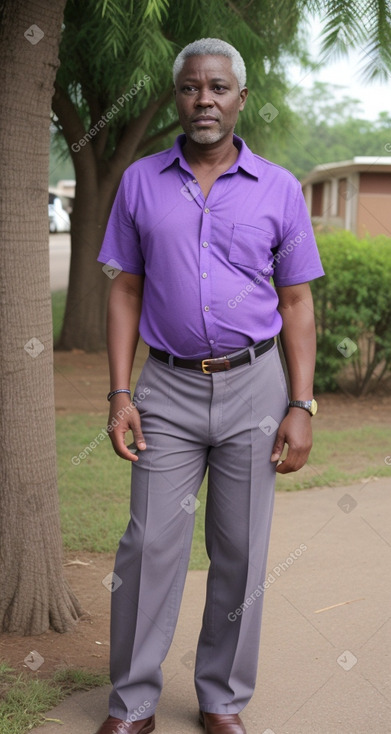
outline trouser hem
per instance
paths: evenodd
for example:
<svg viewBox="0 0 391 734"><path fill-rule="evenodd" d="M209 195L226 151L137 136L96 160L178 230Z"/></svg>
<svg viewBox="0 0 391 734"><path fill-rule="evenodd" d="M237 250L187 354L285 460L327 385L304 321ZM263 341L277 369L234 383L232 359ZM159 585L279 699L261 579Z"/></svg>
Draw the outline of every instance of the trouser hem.
<svg viewBox="0 0 391 734"><path fill-rule="evenodd" d="M133 710L129 712L121 708L109 705L109 715L120 720L129 722L130 721L134 722L134 723L148 719L154 715L155 715L157 705L154 707L150 707L141 715L134 719L130 718L133 716L134 718L134 712Z"/></svg>
<svg viewBox="0 0 391 734"><path fill-rule="evenodd" d="M237 704L232 703L228 704L210 704L204 703L199 702L199 708L201 712L208 713L224 715L225 714L238 714L243 710L243 706L241 709Z"/></svg>

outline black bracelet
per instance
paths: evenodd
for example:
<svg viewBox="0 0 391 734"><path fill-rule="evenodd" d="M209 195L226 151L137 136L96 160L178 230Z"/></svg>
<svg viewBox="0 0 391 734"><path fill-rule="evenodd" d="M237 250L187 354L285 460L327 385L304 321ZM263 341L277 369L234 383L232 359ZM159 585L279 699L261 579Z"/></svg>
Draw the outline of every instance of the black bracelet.
<svg viewBox="0 0 391 734"><path fill-rule="evenodd" d="M119 393L125 393L129 394L129 398L131 395L131 391L128 389L118 389L108 393L107 398L108 401L110 401L113 396Z"/></svg>

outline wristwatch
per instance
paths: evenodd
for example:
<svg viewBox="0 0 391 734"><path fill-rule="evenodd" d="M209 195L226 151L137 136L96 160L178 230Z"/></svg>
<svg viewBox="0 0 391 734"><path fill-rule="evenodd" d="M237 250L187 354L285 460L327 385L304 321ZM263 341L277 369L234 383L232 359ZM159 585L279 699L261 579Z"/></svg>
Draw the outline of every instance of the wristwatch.
<svg viewBox="0 0 391 734"><path fill-rule="evenodd" d="M301 408L309 412L311 416L316 415L318 407L317 403L315 399L312 399L307 401L295 400L289 402L289 407L296 407Z"/></svg>

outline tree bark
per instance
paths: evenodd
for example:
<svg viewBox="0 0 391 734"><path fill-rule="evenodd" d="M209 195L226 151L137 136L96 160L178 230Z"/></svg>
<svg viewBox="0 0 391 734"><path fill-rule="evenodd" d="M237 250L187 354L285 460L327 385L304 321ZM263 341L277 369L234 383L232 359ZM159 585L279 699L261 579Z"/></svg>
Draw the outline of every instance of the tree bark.
<svg viewBox="0 0 391 734"><path fill-rule="evenodd" d="M48 240L48 190L50 110L65 0L2 0L2 26L0 33L0 69L2 114L0 120L0 154L2 158L2 194L0 198L0 352L2 364L0 383L0 421L2 438L0 446L1 477L0 494L0 631L29 635L43 633L50 625L58 632L69 630L81 612L80 605L64 580L56 472L51 302L50 297Z"/></svg>

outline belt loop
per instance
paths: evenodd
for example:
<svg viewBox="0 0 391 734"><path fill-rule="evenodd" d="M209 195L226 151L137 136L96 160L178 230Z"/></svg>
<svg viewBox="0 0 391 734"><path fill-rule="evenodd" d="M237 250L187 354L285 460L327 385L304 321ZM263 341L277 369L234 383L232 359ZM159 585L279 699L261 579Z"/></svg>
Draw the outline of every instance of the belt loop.
<svg viewBox="0 0 391 734"><path fill-rule="evenodd" d="M248 349L250 356L250 363L252 366L255 362L256 358L254 349L254 345L250 345L248 348Z"/></svg>
<svg viewBox="0 0 391 734"><path fill-rule="evenodd" d="M169 354L168 365L171 369L174 369L174 356L173 354Z"/></svg>

